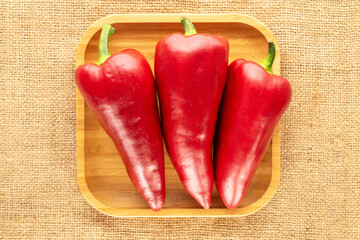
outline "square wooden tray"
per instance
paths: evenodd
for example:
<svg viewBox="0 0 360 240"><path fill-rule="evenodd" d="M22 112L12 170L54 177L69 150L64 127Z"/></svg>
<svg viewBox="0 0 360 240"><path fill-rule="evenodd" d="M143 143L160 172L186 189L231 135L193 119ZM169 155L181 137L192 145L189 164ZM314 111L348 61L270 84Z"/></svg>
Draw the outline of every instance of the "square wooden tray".
<svg viewBox="0 0 360 240"><path fill-rule="evenodd" d="M278 125L273 136L272 141L252 181L247 194L240 207L231 211L225 207L214 186L211 208L207 210L202 209L199 205L186 191L180 181L170 161L168 154L165 151L166 200L164 208L160 212L155 212L150 209L145 201L136 191L129 179L124 168L122 161L112 142L98 123L85 103L78 89L76 94L77 166L77 176L80 190L89 203L101 212L114 216L242 216L250 214L262 208L272 197L279 183L280 171L280 126ZM134 48L143 53L153 69L155 45L163 37L174 32L183 32L180 20L181 15L111 15L100 20L91 25L84 33L77 49L76 66L86 63L96 62L99 36L102 25L106 23L111 24L116 30L109 43L110 53L116 53L128 48ZM271 39L276 44L277 52L272 71L276 74L280 74L280 52L275 39L271 32L256 19L241 15L187 15L193 22L199 33L207 33L224 36L229 40L230 48L229 63L238 58L243 58L257 62L263 60L267 53L267 39Z"/></svg>

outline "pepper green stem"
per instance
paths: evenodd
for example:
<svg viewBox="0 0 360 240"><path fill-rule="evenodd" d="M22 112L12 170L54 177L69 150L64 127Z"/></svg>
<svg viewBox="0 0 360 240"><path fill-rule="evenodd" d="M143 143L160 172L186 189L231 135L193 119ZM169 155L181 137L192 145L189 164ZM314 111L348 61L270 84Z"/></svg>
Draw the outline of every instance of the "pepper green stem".
<svg viewBox="0 0 360 240"><path fill-rule="evenodd" d="M260 64L268 73L273 74L271 71L272 66L275 58L276 52L275 45L270 39L268 42L268 53L266 57Z"/></svg>
<svg viewBox="0 0 360 240"><path fill-rule="evenodd" d="M197 34L196 28L195 27L191 21L187 18L186 17L182 17L181 23L182 23L185 33L184 34L185 36L189 36L192 35Z"/></svg>
<svg viewBox="0 0 360 240"><path fill-rule="evenodd" d="M110 24L104 24L102 28L102 30L100 36L98 48L98 61L95 63L98 65L102 65L111 55L110 56L108 45L110 36L113 34L114 34L115 30Z"/></svg>

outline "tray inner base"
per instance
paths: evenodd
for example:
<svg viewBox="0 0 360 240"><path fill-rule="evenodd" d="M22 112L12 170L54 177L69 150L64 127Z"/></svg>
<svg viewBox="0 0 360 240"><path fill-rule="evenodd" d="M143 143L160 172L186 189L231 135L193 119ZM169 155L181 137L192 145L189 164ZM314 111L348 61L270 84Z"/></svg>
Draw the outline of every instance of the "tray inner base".
<svg viewBox="0 0 360 240"><path fill-rule="evenodd" d="M96 198L104 204L114 208L148 209L147 204L136 191L128 177L121 159L112 142L95 119L89 108L85 105L85 177L89 189ZM153 69L155 45L162 37L175 32L183 32L181 23L120 23L113 25L117 31L110 39L109 47L111 53L116 53L128 48L132 48L141 52L147 59ZM267 42L263 35L256 29L246 24L235 23L195 23L198 32L224 36L229 40L230 48L229 63L237 58L243 58L257 62L261 61L267 54ZM166 202L164 208L201 208L185 190L176 173L166 152L165 153L166 189ZM271 180L272 168L271 143L262 162L252 181L247 195L242 203L241 207L247 206L259 199L266 191ZM85 63L95 62L97 58L97 48L100 31L93 36L86 49ZM211 208L225 208L214 186Z"/></svg>

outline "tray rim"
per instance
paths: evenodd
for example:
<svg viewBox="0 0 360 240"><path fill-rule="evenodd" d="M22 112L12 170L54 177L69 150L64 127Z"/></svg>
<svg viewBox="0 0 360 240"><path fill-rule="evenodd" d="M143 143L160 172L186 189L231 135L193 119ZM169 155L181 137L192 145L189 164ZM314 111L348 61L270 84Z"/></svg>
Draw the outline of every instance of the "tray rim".
<svg viewBox="0 0 360 240"><path fill-rule="evenodd" d="M97 210L110 216L117 217L229 217L246 216L256 212L266 205L272 198L278 186L280 179L280 121L276 127L272 139L272 172L270 184L264 194L255 202L247 206L235 209L217 208L204 209L196 208L167 208L155 213L150 209L140 209L114 208L106 205L97 199L90 190L86 182L85 171L85 147L84 110L85 105L83 97L76 87L76 121L77 165L77 179L79 188L82 194L89 203ZM87 44L91 39L101 28L104 23L112 24L119 23L180 23L179 20L182 16L191 16L192 22L206 22L243 23L251 26L255 28L268 40L272 40L276 47L277 52L272 69L275 74L280 75L280 51L276 39L268 28L258 20L247 15L233 14L114 14L102 18L95 22L86 29L79 42L76 53L76 68L84 63Z"/></svg>

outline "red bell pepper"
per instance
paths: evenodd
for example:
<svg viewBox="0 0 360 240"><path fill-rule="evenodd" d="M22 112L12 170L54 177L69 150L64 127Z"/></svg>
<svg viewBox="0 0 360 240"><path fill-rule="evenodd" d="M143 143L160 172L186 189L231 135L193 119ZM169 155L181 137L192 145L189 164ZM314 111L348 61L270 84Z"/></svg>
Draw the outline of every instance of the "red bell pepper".
<svg viewBox="0 0 360 240"><path fill-rule="evenodd" d="M142 195L154 211L158 211L163 207L165 194L163 143L161 133L161 127L157 107L155 81L150 67L144 56L136 50L128 49L110 56L108 49L109 38L116 30L106 23L102 29L99 44L99 61L95 64L87 64L79 66L76 70L76 83L86 102L96 118L113 141L122 158L128 174L137 191Z"/></svg>
<svg viewBox="0 0 360 240"><path fill-rule="evenodd" d="M155 55L155 77L160 103L163 133L167 149L173 164L183 184L187 190L200 205L206 209L210 206L214 179L211 147L216 124L218 109L226 79L229 45L225 37L206 34L197 34L195 27L188 18L183 18L182 23L186 34L175 33L161 39L156 46Z"/></svg>
<svg viewBox="0 0 360 240"><path fill-rule="evenodd" d="M215 164L215 179L216 187L223 201L228 208L235 208L239 206L246 193L252 178L262 159L269 144L275 128L278 122L290 103L292 94L291 87L288 81L284 78L271 73L271 69L275 56L275 45L269 40L269 50L266 59L260 64L242 59L237 59L229 65L227 80L220 109L214 144Z"/></svg>

